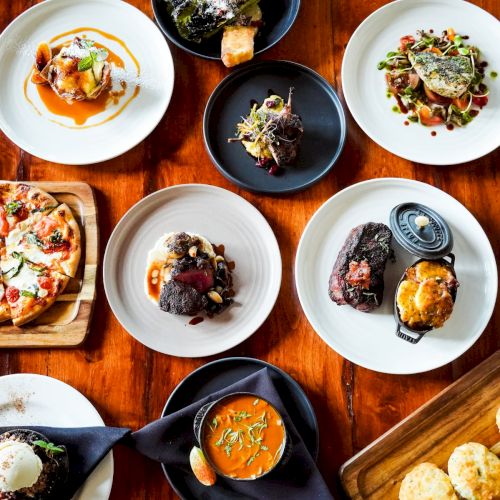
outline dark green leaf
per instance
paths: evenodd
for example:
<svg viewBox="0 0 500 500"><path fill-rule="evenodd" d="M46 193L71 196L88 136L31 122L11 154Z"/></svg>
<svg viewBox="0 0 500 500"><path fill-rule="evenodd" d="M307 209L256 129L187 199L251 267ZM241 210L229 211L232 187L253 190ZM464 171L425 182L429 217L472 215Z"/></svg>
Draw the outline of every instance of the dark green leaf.
<svg viewBox="0 0 500 500"><path fill-rule="evenodd" d="M21 296L26 297L32 298L36 298L37 296L37 294L28 290L21 290Z"/></svg>

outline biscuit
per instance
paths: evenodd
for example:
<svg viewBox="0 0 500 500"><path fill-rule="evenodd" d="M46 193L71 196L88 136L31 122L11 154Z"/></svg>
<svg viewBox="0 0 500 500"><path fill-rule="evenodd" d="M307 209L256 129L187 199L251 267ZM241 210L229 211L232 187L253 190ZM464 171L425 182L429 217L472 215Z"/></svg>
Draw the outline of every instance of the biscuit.
<svg viewBox="0 0 500 500"><path fill-rule="evenodd" d="M500 459L482 444L470 442L457 447L449 458L448 467L448 472L452 483L457 493L463 498L467 500L487 500L500 499Z"/></svg>
<svg viewBox="0 0 500 500"><path fill-rule="evenodd" d="M422 463L413 468L405 477L402 482L399 494L399 500L439 500L450 499L457 500L450 478L439 468L435 464L429 463Z"/></svg>

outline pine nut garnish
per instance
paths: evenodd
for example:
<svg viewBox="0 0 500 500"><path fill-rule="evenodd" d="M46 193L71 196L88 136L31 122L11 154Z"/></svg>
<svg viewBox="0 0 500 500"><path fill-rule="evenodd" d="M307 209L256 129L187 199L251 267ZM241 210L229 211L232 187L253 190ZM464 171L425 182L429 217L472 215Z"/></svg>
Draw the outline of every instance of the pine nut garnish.
<svg viewBox="0 0 500 500"><path fill-rule="evenodd" d="M223 302L223 300L220 294L214 290L212 290L208 292L207 295L212 301L218 304L222 304Z"/></svg>

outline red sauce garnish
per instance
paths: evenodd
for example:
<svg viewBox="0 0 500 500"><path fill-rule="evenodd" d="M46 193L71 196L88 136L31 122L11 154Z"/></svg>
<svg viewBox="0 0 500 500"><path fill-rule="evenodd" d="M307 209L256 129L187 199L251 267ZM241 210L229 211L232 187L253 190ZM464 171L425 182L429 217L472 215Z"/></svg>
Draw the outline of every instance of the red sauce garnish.
<svg viewBox="0 0 500 500"><path fill-rule="evenodd" d="M433 137L437 135L437 132L436 131L432 131L431 133L431 137L432 135Z"/></svg>
<svg viewBox="0 0 500 500"><path fill-rule="evenodd" d="M447 130L452 131L454 129L454 125L450 123L449 122L446 126Z"/></svg>
<svg viewBox="0 0 500 500"><path fill-rule="evenodd" d="M193 325L193 326L198 324L204 321L204 318L202 317L194 317L189 321L189 325Z"/></svg>
<svg viewBox="0 0 500 500"><path fill-rule="evenodd" d="M405 126L409 126L410 122L409 124L409 121L405 120L404 123Z"/></svg>
<svg viewBox="0 0 500 500"><path fill-rule="evenodd" d="M398 106L400 110L403 114L407 114L408 113L408 109L403 103L399 95L395 95L397 102Z"/></svg>

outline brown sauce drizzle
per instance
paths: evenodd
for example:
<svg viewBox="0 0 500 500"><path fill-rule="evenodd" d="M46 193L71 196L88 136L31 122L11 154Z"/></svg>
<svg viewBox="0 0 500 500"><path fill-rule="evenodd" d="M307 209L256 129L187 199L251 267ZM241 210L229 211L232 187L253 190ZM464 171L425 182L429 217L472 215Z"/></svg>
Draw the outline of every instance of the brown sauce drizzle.
<svg viewBox="0 0 500 500"><path fill-rule="evenodd" d="M89 118L103 112L111 106L119 106L121 98L125 97L127 90L127 83L123 79L120 83L121 89L114 90L110 87L101 93L97 99L93 100L67 102L56 94L49 85L35 85L41 100L49 111L55 115L68 117L74 120L76 126L69 126L54 119L50 120L68 128L88 128L97 126L107 122L119 115L140 92L140 86L138 82L132 94L116 111L101 122L91 125L83 126ZM140 64L124 42L115 36L98 29L87 27L81 27L60 34L52 38L48 43L51 44L70 35L76 35L86 31L95 32L119 44L133 61L136 68L136 76L140 77ZM115 67L125 70L125 64L122 58L105 46L96 42L95 47L107 49L108 53L107 61ZM31 76L31 70L24 82L24 95L26 99L35 109L39 115L43 114L28 96L28 86ZM67 40L53 48L54 55L58 53L63 47L70 44L72 40ZM86 39L86 34L81 36Z"/></svg>

